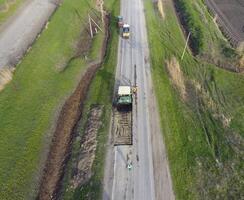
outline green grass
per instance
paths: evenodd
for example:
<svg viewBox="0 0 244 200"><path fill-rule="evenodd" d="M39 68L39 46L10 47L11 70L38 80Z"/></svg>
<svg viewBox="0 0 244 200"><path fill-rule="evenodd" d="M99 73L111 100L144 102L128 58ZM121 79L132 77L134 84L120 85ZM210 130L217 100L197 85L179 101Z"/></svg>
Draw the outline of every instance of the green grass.
<svg viewBox="0 0 244 200"><path fill-rule="evenodd" d="M188 3L183 0L178 0L175 2L178 2L179 10L181 10L182 14L182 19L184 19L184 23L185 23L189 33L190 31L191 33L191 43L190 43L193 50L196 54L199 54L203 47L203 39L204 41L203 35L203 31L202 25L199 21L198 15L195 15L194 9L192 5L194 5Z"/></svg>
<svg viewBox="0 0 244 200"><path fill-rule="evenodd" d="M101 69L97 72L96 76L92 82L88 94L87 99L84 105L84 114L80 122L79 129L80 137L84 132L84 127L86 123L89 113L90 108L94 105L99 105L104 106L103 110L102 121L102 126L98 132L97 138L98 142L97 146L95 159L92 167L92 171L93 175L89 182L81 187L74 190L69 187L69 181L71 177L72 171L72 163L76 163L76 157L80 147L79 141L74 141L71 159L64 181L65 185L64 190L65 191L63 195L64 199L88 199L88 195L90 199L101 199L102 191L103 185L102 187L105 160L106 150L106 145L108 137L109 127L111 115L112 101L113 92L114 84L114 75L117 59L117 51L116 51L118 44L118 37L116 23L116 17L119 12L119 1L113 0L106 0L105 3L106 7L111 13L111 24L110 28L111 38L107 50L105 59Z"/></svg>
<svg viewBox="0 0 244 200"><path fill-rule="evenodd" d="M216 26L211 15L209 13L206 6L202 0L174 0L176 3L179 10L180 10L183 21L188 32L191 32L190 45L194 53L201 56L206 59L217 60L221 60L227 62L232 62L238 60L238 55L236 51L232 49L230 45L223 36L219 29Z"/></svg>
<svg viewBox="0 0 244 200"><path fill-rule="evenodd" d="M1 199L24 199L35 196L36 183L36 179L39 175L38 172L43 152L49 151L42 148L47 147L47 141L50 141L51 133L59 111L65 100L74 90L86 67L86 63L83 59L79 58L73 60L61 71L59 67L63 62L67 62L75 54L74 45L79 39L82 27L84 27L84 21L89 5L78 0L65 0L62 5L53 16L49 24L40 37L15 71L13 79L0 94L0 133L1 137L0 144L0 193ZM80 13L79 17L75 9ZM99 45L97 41L96 45Z"/></svg>
<svg viewBox="0 0 244 200"><path fill-rule="evenodd" d="M15 13L16 11L26 0L16 0L12 3L8 4L9 5L8 9L0 11L0 25L9 17ZM0 7L6 5L8 1L9 0L0 0Z"/></svg>
<svg viewBox="0 0 244 200"><path fill-rule="evenodd" d="M182 200L197 199L239 199L243 193L241 185L244 179L241 170L243 166L241 158L243 154L243 137L244 125L242 122L244 118L244 76L219 69L215 66L204 63L188 54L187 52L182 62L180 59L184 46L185 40L179 25L172 6L169 2L164 2L164 10L166 13L166 17L163 21L150 0L145 1L146 16L150 49L152 73L158 104L161 120L161 125L164 136L164 141L166 145L176 199ZM178 90L173 85L166 68L166 61L173 57L176 57L180 64L184 77L188 96L187 100L183 100L180 96ZM231 118L230 126L224 127L220 116L222 114ZM196 82L203 88L200 92L196 90ZM209 101L214 102L214 107L209 106ZM203 46L207 44L207 39L203 39ZM205 33L208 29L208 26L203 26ZM197 22L201 26L201 22Z"/></svg>

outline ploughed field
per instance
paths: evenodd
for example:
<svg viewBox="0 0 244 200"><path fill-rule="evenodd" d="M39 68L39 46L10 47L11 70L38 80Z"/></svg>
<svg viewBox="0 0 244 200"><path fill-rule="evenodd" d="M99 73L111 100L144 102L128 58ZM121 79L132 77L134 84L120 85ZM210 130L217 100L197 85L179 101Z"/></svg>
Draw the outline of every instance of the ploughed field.
<svg viewBox="0 0 244 200"><path fill-rule="evenodd" d="M219 19L218 21L228 35L230 37L231 37L232 42L236 45L241 42L244 42L244 1L242 0L205 0L206 3L209 8L213 13L217 15Z"/></svg>

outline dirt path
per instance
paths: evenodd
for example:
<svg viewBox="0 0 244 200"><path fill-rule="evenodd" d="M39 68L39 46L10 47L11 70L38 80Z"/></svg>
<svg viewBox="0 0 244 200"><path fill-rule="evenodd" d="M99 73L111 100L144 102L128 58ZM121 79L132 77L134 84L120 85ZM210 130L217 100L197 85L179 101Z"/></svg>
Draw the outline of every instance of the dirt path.
<svg viewBox="0 0 244 200"><path fill-rule="evenodd" d="M50 17L57 7L59 0L33 0L31 1L27 0L17 13L8 20L7 20L5 24L0 27L0 69L7 67L12 67L16 65L21 59L29 47L34 41L43 28Z"/></svg>

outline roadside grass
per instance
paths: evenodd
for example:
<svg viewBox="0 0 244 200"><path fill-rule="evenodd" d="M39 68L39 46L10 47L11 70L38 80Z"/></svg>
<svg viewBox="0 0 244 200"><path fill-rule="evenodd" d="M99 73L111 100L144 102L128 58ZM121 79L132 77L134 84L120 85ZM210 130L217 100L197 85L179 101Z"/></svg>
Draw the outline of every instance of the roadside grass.
<svg viewBox="0 0 244 200"><path fill-rule="evenodd" d="M100 55L97 53L100 52L101 49L103 44L104 34L98 34L94 37L93 42L93 44L89 52L89 59L94 60L98 60Z"/></svg>
<svg viewBox="0 0 244 200"><path fill-rule="evenodd" d="M84 28L89 5L82 1L76 0L65 0L62 5L53 16L47 28L33 46L31 50L17 67L12 80L0 94L0 133L1 137L0 144L0 195L1 199L22 199L35 198L38 187L38 182L40 175L41 167L45 158L52 135L52 131L55 125L57 116L64 102L74 90L87 66L85 60L80 57L74 59L66 66L65 70L60 71L59 67L60 61L67 62L73 57L76 50L75 46L79 40L81 32ZM95 1L91 1L90 5L94 5ZM99 46L99 41L95 43Z"/></svg>
<svg viewBox="0 0 244 200"><path fill-rule="evenodd" d="M8 0L0 0L0 8L3 8L1 9L0 10L0 25L9 17L14 14L14 12L27 0L16 0L10 3Z"/></svg>
<svg viewBox="0 0 244 200"><path fill-rule="evenodd" d="M99 105L103 106L102 122L101 120L102 125L98 132L97 139L97 143L95 159L92 168L92 176L90 180L84 185L74 190L70 187L69 182L72 177L72 163L75 163L80 146L80 140L74 140L73 145L71 157L64 180L63 199L101 199L102 197L103 182L104 168L106 152L106 145L108 138L110 122L112 107L112 102L114 83L115 70L117 62L117 56L118 38L116 22L116 17L119 13L119 7L120 1L112 0L106 0L105 3L106 9L111 12L110 39L106 53L106 56L101 68L98 71L90 86L90 88L84 106L83 115L79 123L77 132L79 132L81 138L84 133L84 128L88 118L89 114L89 110L95 105Z"/></svg>
<svg viewBox="0 0 244 200"><path fill-rule="evenodd" d="M223 65L232 64L237 62L241 55L238 55L238 52L234 49L231 46L227 40L217 26L217 25L213 18L209 13L207 7L202 0L172 0L175 2L176 6L180 12L181 19L187 32L191 32L190 43L191 48L195 54L206 60L215 64L221 63Z"/></svg>
<svg viewBox="0 0 244 200"><path fill-rule="evenodd" d="M186 27L189 31L191 31L193 43L193 48L199 49L197 53L207 53L210 51L208 50L214 51L218 50L222 46L230 46L226 40L223 36L221 32L217 27L216 29L216 24L214 23L212 18L208 11L206 6L203 2L202 0L197 0L193 1L193 0L188 1L184 0L174 0L179 8L180 9L183 16Z"/></svg>
<svg viewBox="0 0 244 200"><path fill-rule="evenodd" d="M145 0L145 10L148 32L152 73L153 80L157 98L162 130L167 151L176 199L182 200L197 199L240 199L243 195L242 184L244 179L242 171L243 165L242 159L243 155L243 138L244 124L242 123L244 118L244 76L241 74L236 74L217 68L216 66L205 63L194 57L187 51L183 61L180 61L181 55L184 49L185 39L180 27L171 1L164 1L165 19L161 19L158 13L150 0ZM178 90L170 77L165 63L174 57L179 61L180 69L183 72L187 95L187 99L182 99ZM203 46L209 40L203 39ZM209 26L203 26L206 32Z"/></svg>

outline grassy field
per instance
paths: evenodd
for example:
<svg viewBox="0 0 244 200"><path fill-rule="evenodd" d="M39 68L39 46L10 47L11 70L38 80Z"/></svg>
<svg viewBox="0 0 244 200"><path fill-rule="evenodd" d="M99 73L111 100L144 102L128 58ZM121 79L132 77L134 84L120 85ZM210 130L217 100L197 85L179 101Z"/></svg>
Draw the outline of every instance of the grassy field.
<svg viewBox="0 0 244 200"><path fill-rule="evenodd" d="M221 62L222 65L227 65L237 61L240 57L237 51L234 50L218 28L212 17L209 13L206 6L202 0L174 0L181 14L180 15L185 28L187 32L191 32L190 43L191 48L195 54L208 61L217 64Z"/></svg>
<svg viewBox="0 0 244 200"><path fill-rule="evenodd" d="M79 129L80 137L84 132L84 127L87 121L89 111L93 105L99 105L103 106L102 126L98 133L97 139L98 141L95 158L92 169L92 176L88 183L74 190L70 188L69 181L72 175L72 163L75 162L80 148L80 141L74 141L72 152L71 160L69 163L68 171L67 171L64 182L65 182L63 198L68 200L73 199L101 199L103 185L102 187L106 150L106 143L108 139L109 126L110 122L112 105L112 100L114 84L114 74L117 61L117 51L116 51L118 44L118 37L116 23L116 17L119 13L119 1L113 0L106 0L105 3L106 9L111 12L111 23L110 30L111 36L105 59L101 69L97 72L96 76L92 82L88 94L87 99L84 106L84 114L80 122Z"/></svg>
<svg viewBox="0 0 244 200"><path fill-rule="evenodd" d="M77 50L76 47L85 24L84 23L89 6L86 2L77 0L65 0L62 5L53 16L47 28L43 33L23 60L17 67L12 81L0 94L0 133L1 137L0 146L0 195L1 199L26 199L35 195L36 183L39 175L40 163L48 149L44 149L50 140L52 131L58 114L66 98L72 93L86 68L87 64L80 56L70 62ZM97 39L94 46L102 46L99 42L102 39ZM94 51L97 51L98 47L93 47L91 54L95 57ZM92 5L95 1L90 2Z"/></svg>
<svg viewBox="0 0 244 200"><path fill-rule="evenodd" d="M16 0L11 3L8 2L8 0L0 0L0 8L3 8L1 9L0 10L0 25L9 17L14 14L14 12L27 0Z"/></svg>
<svg viewBox="0 0 244 200"><path fill-rule="evenodd" d="M158 106L161 118L161 125L166 144L176 199L182 200L197 199L240 199L243 194L242 186L244 178L242 170L243 166L243 141L244 125L242 122L244 118L244 75L233 73L220 69L215 66L204 63L187 53L186 54L183 61L180 61L181 55L183 51L185 40L172 6L171 1L163 1L164 10L166 17L162 20L156 8L150 0L145 1L146 16L151 57L152 73L158 102ZM201 24L205 22L198 21L196 24L202 27L206 33L210 28ZM208 41L205 37L203 43L203 48ZM201 13L195 14L196 15L203 15ZM204 17L209 17L204 14Z"/></svg>

